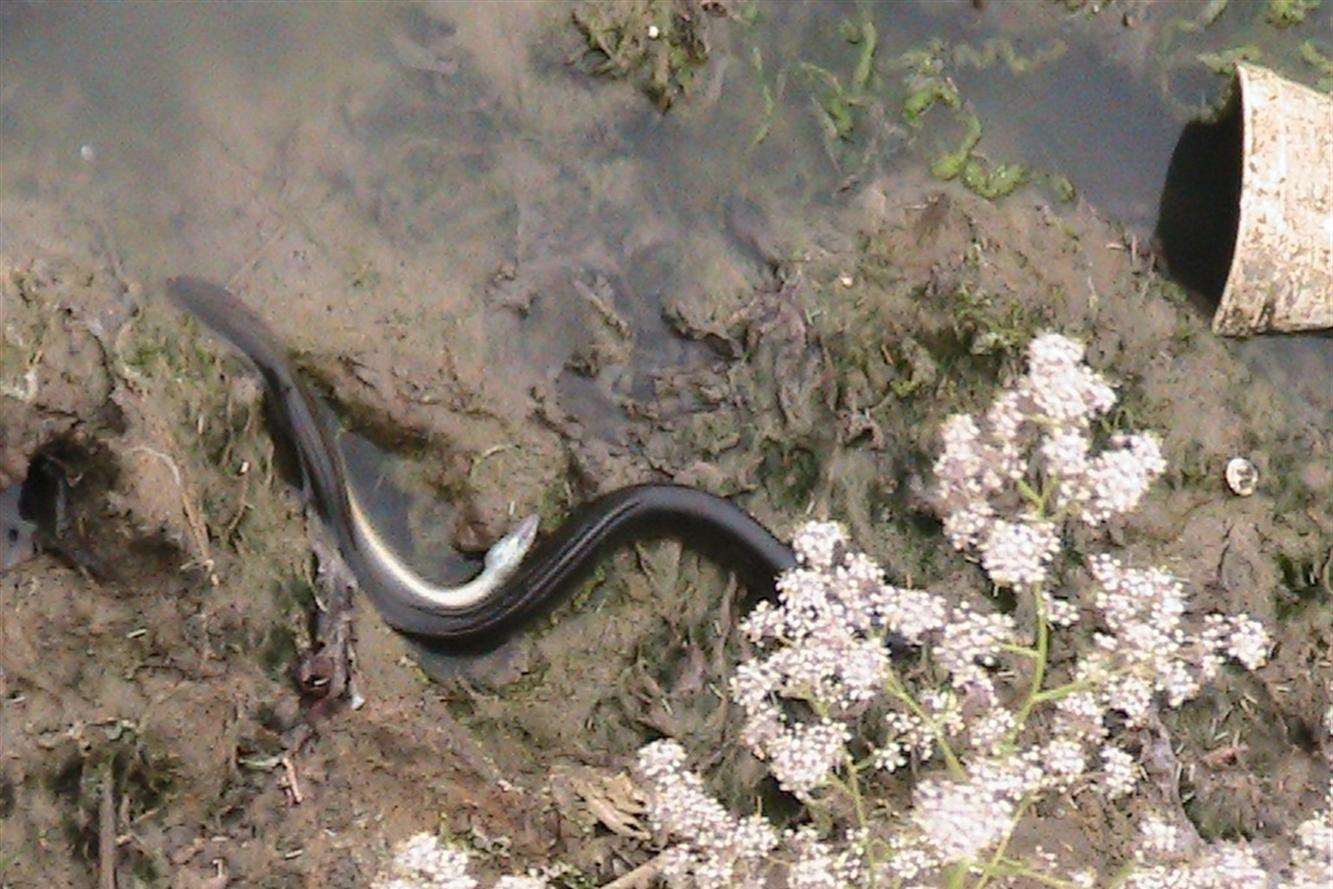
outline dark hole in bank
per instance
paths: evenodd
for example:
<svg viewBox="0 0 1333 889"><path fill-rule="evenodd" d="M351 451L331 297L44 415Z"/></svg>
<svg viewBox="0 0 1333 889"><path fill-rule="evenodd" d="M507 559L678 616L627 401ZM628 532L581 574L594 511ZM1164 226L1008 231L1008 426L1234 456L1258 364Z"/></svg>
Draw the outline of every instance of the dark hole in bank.
<svg viewBox="0 0 1333 889"><path fill-rule="evenodd" d="M1238 90L1234 90L1222 113L1213 121L1193 121L1185 127L1173 151L1161 198L1155 238L1169 275L1179 284L1202 299L1209 311L1216 307L1225 285L1236 243L1242 181L1242 121Z"/></svg>
<svg viewBox="0 0 1333 889"><path fill-rule="evenodd" d="M41 541L55 534L63 517L65 500L64 476L55 463L44 454L38 454L31 462L28 474L24 481L0 491L0 526L3 530L3 537L0 541L0 570L7 570L36 555Z"/></svg>

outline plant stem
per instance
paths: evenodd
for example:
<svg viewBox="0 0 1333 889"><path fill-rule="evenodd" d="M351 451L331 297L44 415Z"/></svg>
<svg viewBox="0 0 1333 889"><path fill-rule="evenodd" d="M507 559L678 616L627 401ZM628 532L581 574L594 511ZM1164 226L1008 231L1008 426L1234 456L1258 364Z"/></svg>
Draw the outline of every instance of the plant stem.
<svg viewBox="0 0 1333 889"><path fill-rule="evenodd" d="M948 741L945 733L939 725L904 688L895 671L890 670L888 692L895 698L907 706L910 711L930 729L953 776L957 778L964 778L965 771L960 761Z"/></svg>
<svg viewBox="0 0 1333 889"><path fill-rule="evenodd" d="M1032 801L1032 797L1025 797L1019 804L1011 821L1008 829L996 848L989 862L984 866L981 878L975 885L974 889L983 889L996 874L995 869L1003 858L1012 837L1013 833Z"/></svg>
<svg viewBox="0 0 1333 889"><path fill-rule="evenodd" d="M1036 614L1036 655L1028 694L1017 716L1006 742L1006 747L1012 747L1022 730L1027 719L1038 702L1044 680L1049 650L1049 628L1040 586L1033 589L1034 606Z"/></svg>
<svg viewBox="0 0 1333 889"><path fill-rule="evenodd" d="M1093 688L1095 683L1088 680L1080 680L1041 691L1032 696L1033 704L1037 704L1060 699L1069 695Z"/></svg>
<svg viewBox="0 0 1333 889"><path fill-rule="evenodd" d="M948 878L947 889L962 889L965 881L968 875L971 862L966 861L957 863L950 873Z"/></svg>
<svg viewBox="0 0 1333 889"><path fill-rule="evenodd" d="M1073 882L1048 875L1030 868L1020 862L1010 859L1003 859L995 864L995 874L999 876L1015 876L1024 877L1038 883L1058 889L1077 889L1077 885Z"/></svg>
<svg viewBox="0 0 1333 889"><path fill-rule="evenodd" d="M1035 659L1040 657L1040 652L1034 648L1007 643L1004 643L999 646L1002 651L1021 656Z"/></svg>

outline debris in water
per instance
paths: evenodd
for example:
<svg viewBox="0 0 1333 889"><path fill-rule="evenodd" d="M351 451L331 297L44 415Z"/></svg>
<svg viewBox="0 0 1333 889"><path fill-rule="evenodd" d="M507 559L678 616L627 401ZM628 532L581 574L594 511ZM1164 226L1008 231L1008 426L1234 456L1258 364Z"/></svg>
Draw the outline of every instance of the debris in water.
<svg viewBox="0 0 1333 889"><path fill-rule="evenodd" d="M1242 457L1235 457L1228 462L1225 472L1225 476L1228 487L1237 495L1244 497L1252 495L1256 490L1259 477L1258 471L1252 462Z"/></svg>

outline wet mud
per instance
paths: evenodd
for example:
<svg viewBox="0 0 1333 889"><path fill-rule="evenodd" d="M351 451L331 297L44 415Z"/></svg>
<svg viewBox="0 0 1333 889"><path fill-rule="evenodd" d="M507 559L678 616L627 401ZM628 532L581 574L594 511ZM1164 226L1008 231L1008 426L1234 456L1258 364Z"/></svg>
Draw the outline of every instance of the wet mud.
<svg viewBox="0 0 1333 889"><path fill-rule="evenodd" d="M209 82L189 76L173 51L150 60L163 108L189 110L193 135L171 138L165 188L113 214L145 162L108 120L90 124L96 162L34 150L10 159L0 199L0 490L60 478L61 509L32 523L40 553L0 574L0 879L8 886L95 886L111 867L121 886L366 886L395 841L435 829L475 848L497 873L562 862L556 886L600 886L653 854L622 773L639 744L669 734L697 752L723 801L780 815L783 801L734 742L739 726L723 692L748 594L707 560L667 539L619 550L556 612L485 656L421 651L358 602L352 623L361 705L312 710L295 673L308 659L325 593L291 456L271 437L254 372L159 298L163 275L188 270L228 283L272 324L341 422L353 477L386 534L428 575L461 578L478 549L531 511L550 529L578 503L625 483L674 480L733 498L784 537L808 514L839 518L894 579L973 599L991 597L980 570L947 547L923 496L940 421L988 402L1035 331L1054 329L1088 342L1089 361L1118 385L1122 405L1106 426L1160 433L1169 473L1112 540L1134 563L1164 565L1186 581L1200 610L1249 611L1278 639L1273 661L1253 674L1226 674L1215 690L1172 715L1185 810L1203 836L1264 838L1279 846L1328 787L1323 731L1333 653L1333 399L1326 385L1328 340L1287 338L1288 347L1220 340L1209 333L1209 308L1165 275L1149 244L1157 184L1099 202L1096 163L1061 163L1059 139L1036 152L1028 129L986 111L1011 66L948 54L987 129L952 177L930 172L965 127L940 103L920 134L899 113L910 88L933 89L929 65L904 80L890 61L935 34L957 44L1030 34L1020 57L1062 35L1075 48L1049 65L1074 65L1097 47L1140 102L1169 106L1142 67L1174 18L1159 4L1125 4L1136 25L1084 9L921 11L871 37L857 6L748 21L748 4L627 4L644 16L704 15L682 61L690 73L654 68L656 47L588 45L606 10L534 6L413 8L373 22L330 19L283 71L333 82L337 97L302 115L230 55ZM131 9L129 22L59 23L120 46L132 24L186 38L204 25L248 47L259 71L280 51L257 33L294 34L312 13L160 22ZM25 126L86 118L96 101L76 59L63 81L4 88L5 145ZM1085 806L1060 825L1095 860L1123 855L1125 813ZM1242 499L1226 489L1225 464L1239 455L1258 467L1258 491ZM1026 163L1025 184L988 200L1001 160ZM50 24L32 10L12 13L7 40ZM798 51L786 45L799 24L823 36ZM670 154L693 144L702 160L691 170ZM838 87L798 66L798 57L834 73ZM352 66L330 56L349 45L366 53ZM1174 136L1159 135L1164 173Z"/></svg>

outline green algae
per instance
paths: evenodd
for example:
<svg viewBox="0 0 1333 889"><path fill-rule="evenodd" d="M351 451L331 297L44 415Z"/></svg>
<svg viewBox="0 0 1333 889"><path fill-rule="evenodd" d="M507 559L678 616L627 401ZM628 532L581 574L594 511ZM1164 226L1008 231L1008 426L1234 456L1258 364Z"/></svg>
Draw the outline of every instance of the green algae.
<svg viewBox="0 0 1333 889"><path fill-rule="evenodd" d="M1263 53L1260 47L1252 44L1248 44L1214 52L1204 52L1197 55L1198 61L1214 73L1223 76L1230 76L1234 74L1236 65L1242 62L1257 62L1263 60Z"/></svg>
<svg viewBox="0 0 1333 889"><path fill-rule="evenodd" d="M1060 60L1068 52L1068 45L1058 38L1027 56L1020 54L1010 39L1003 37L992 37L982 42L980 49L964 42L954 45L951 51L951 58L956 66L969 66L982 70L993 67L1001 61L1012 75L1023 75Z"/></svg>
<svg viewBox="0 0 1333 889"><path fill-rule="evenodd" d="M578 64L593 74L633 79L661 110L665 111L690 92L697 71L706 62L708 53L703 34L704 16L691 14L687 5L677 0L584 0L572 12L573 22L587 44Z"/></svg>
<svg viewBox="0 0 1333 889"><path fill-rule="evenodd" d="M1285 28L1301 24L1305 21L1308 14L1320 6L1321 0L1268 0L1264 15L1266 21L1276 27Z"/></svg>
<svg viewBox="0 0 1333 889"><path fill-rule="evenodd" d="M762 103L761 120L750 140L750 148L757 147L766 139L772 127L775 118L776 104L773 89L765 77L762 50L757 46L753 46L751 54L751 63L756 73L760 86Z"/></svg>
<svg viewBox="0 0 1333 889"><path fill-rule="evenodd" d="M927 82L908 95L903 102L902 113L905 121L912 125L919 125L923 115L937 103L941 103L950 108L957 108L960 103L960 96L955 86L948 81L936 79Z"/></svg>
<svg viewBox="0 0 1333 889"><path fill-rule="evenodd" d="M1312 41L1305 41L1300 46L1298 51L1301 58L1305 63L1315 68L1320 76L1316 87L1326 93L1333 92L1333 58L1321 52Z"/></svg>
<svg viewBox="0 0 1333 889"><path fill-rule="evenodd" d="M1008 195L1031 179L1027 168L1019 164L1003 163L992 165L981 159L971 156L963 168L961 180L968 189L989 200L994 200Z"/></svg>
<svg viewBox="0 0 1333 889"><path fill-rule="evenodd" d="M957 178L964 170L975 148L980 141L982 133L980 120L974 113L968 112L963 117L965 131L958 146L953 150L940 155L931 163L930 171L936 178L946 181Z"/></svg>
<svg viewBox="0 0 1333 889"><path fill-rule="evenodd" d="M945 73L944 60L949 57L957 64L967 64L980 68L990 67L1003 59L1013 73L1023 73L1062 56L1066 49L1061 41L1027 59L1016 55L1011 42L998 39L984 43L981 52L966 44L955 45L951 53L945 43L935 40L899 56L893 65L907 71L905 78L908 91L901 108L902 119L911 128L920 129L928 112L937 106L949 109L964 129L956 146L936 156L930 163L931 174L943 181L958 180L970 191L989 200L997 200L1010 194L1032 179L1031 173L1024 165L1013 163L993 163L977 155L976 150L982 138L982 124L978 115L965 101L954 82Z"/></svg>
<svg viewBox="0 0 1333 889"><path fill-rule="evenodd" d="M801 62L799 68L812 82L824 84L824 89L816 99L816 106L822 113L824 121L832 133L839 139L846 141L851 140L855 127L855 118L854 107L862 101L858 94L844 87L839 77L827 68L808 62Z"/></svg>
<svg viewBox="0 0 1333 889"><path fill-rule="evenodd" d="M860 45L860 51L852 77L851 83L853 90L862 91L868 87L873 70L874 58L878 43L878 33L873 23L868 19L861 24L859 31L854 24L845 33L849 42Z"/></svg>

